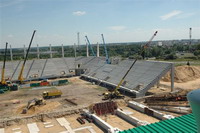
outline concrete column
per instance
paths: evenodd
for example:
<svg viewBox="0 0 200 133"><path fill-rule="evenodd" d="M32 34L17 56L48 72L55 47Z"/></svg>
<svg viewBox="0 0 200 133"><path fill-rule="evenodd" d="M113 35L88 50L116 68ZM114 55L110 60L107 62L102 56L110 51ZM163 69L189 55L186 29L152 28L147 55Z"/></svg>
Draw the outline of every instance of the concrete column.
<svg viewBox="0 0 200 133"><path fill-rule="evenodd" d="M64 59L64 47L62 43L62 56Z"/></svg>
<svg viewBox="0 0 200 133"><path fill-rule="evenodd" d="M13 60L12 48L10 44L10 56L12 62Z"/></svg>
<svg viewBox="0 0 200 133"><path fill-rule="evenodd" d="M86 56L89 57L89 52L88 47L88 43L86 41Z"/></svg>
<svg viewBox="0 0 200 133"><path fill-rule="evenodd" d="M40 56L39 49L39 45L37 43L37 57L39 60Z"/></svg>
<svg viewBox="0 0 200 133"><path fill-rule="evenodd" d="M80 41L80 35L79 37L80 33L78 31L77 36L77 45L79 49Z"/></svg>
<svg viewBox="0 0 200 133"><path fill-rule="evenodd" d="M157 83L157 88L161 87L160 86L160 79Z"/></svg>
<svg viewBox="0 0 200 133"><path fill-rule="evenodd" d="M99 43L97 41L97 57L99 57Z"/></svg>
<svg viewBox="0 0 200 133"><path fill-rule="evenodd" d="M49 45L50 47L50 58L52 58L52 51L51 44Z"/></svg>
<svg viewBox="0 0 200 133"><path fill-rule="evenodd" d="M26 48L24 44L24 59L26 56Z"/></svg>
<svg viewBox="0 0 200 133"><path fill-rule="evenodd" d="M76 59L76 43L74 43L74 47L75 57Z"/></svg>
<svg viewBox="0 0 200 133"><path fill-rule="evenodd" d="M171 91L174 91L174 64L172 62L171 67Z"/></svg>

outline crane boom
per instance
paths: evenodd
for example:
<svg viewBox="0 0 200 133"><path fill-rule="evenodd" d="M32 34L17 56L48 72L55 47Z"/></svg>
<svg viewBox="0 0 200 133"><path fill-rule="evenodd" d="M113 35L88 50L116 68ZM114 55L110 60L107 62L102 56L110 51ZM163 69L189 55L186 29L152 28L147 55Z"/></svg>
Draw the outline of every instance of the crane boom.
<svg viewBox="0 0 200 133"><path fill-rule="evenodd" d="M157 35L158 31L156 31L150 39L144 46L146 47L144 48L148 47L156 35Z"/></svg>
<svg viewBox="0 0 200 133"><path fill-rule="evenodd" d="M114 91L107 93L103 93L104 97L103 101L104 100L116 98L124 98L124 97L118 90L124 81L124 80L132 68L133 66L136 62L138 58L136 58L128 70L122 78L119 83L114 90ZM142 50L141 53L141 55L144 51L146 46L147 48L148 46L156 35L157 33L157 31L156 31L149 41L144 45Z"/></svg>
<svg viewBox="0 0 200 133"><path fill-rule="evenodd" d="M104 48L106 56L106 62L107 64L111 64L107 50L106 45L103 34L101 34L104 46Z"/></svg>
<svg viewBox="0 0 200 133"><path fill-rule="evenodd" d="M92 55L95 56L97 55L95 54L93 49L87 36L85 36L86 39L89 45L92 52Z"/></svg>
<svg viewBox="0 0 200 133"><path fill-rule="evenodd" d="M145 49L149 47L150 44L156 35L157 35L158 31L156 31L147 43L144 45L143 46L141 53L141 54L144 60L145 56Z"/></svg>
<svg viewBox="0 0 200 133"><path fill-rule="evenodd" d="M19 75L18 78L18 79L21 83L23 80L23 73L26 61L28 57L29 52L32 42L33 39L36 31L35 29L32 35L31 40L29 44L29 47L28 47L24 61Z"/></svg>
<svg viewBox="0 0 200 133"><path fill-rule="evenodd" d="M132 68L135 63L136 63L137 59L136 58L128 70L122 78L118 85L117 86L114 91L117 91L119 89L125 78L128 74Z"/></svg>
<svg viewBox="0 0 200 133"><path fill-rule="evenodd" d="M5 65L7 53L7 47L8 43L6 41L6 45L5 52L3 65L1 79L1 84L4 85L6 84L5 77L4 79L5 69Z"/></svg>

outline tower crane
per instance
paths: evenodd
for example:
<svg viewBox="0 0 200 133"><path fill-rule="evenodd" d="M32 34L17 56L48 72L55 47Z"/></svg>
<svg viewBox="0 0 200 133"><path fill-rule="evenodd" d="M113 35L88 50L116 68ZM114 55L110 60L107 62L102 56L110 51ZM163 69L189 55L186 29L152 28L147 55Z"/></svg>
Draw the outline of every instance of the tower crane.
<svg viewBox="0 0 200 133"><path fill-rule="evenodd" d="M32 42L33 39L36 31L35 29L32 35L31 40L29 44L28 50L27 50L25 58L23 64L21 68L20 75L19 73L18 79L19 83L22 83L24 79L23 77L23 73L26 61L27 61L28 56L29 52Z"/></svg>
<svg viewBox="0 0 200 133"><path fill-rule="evenodd" d="M103 34L101 34L104 46L104 48L106 56L106 62L107 64L111 64L107 50L104 38Z"/></svg>
<svg viewBox="0 0 200 133"><path fill-rule="evenodd" d="M96 55L93 49L87 36L84 37L86 38L88 45L89 43L90 48L92 52L92 55L95 56L96 56Z"/></svg>

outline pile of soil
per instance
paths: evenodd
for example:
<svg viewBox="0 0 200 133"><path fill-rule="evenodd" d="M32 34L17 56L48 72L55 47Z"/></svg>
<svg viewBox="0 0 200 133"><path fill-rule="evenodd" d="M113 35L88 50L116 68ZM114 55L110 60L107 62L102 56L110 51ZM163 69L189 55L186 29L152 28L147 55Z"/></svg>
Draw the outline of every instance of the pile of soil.
<svg viewBox="0 0 200 133"><path fill-rule="evenodd" d="M33 106L27 111L26 115L31 115L40 113L49 112L57 108L61 105L59 102L49 102L45 105L42 105L38 106L40 105L34 106ZM16 112L17 114L21 114L23 110L26 106L27 105L23 105L21 106L18 108L17 108Z"/></svg>
<svg viewBox="0 0 200 133"><path fill-rule="evenodd" d="M194 80L195 79L200 78L200 66L177 66L179 67L175 67L174 80L174 82L181 83ZM168 72L164 78L162 80L166 82L170 82L171 80L170 76L170 72Z"/></svg>

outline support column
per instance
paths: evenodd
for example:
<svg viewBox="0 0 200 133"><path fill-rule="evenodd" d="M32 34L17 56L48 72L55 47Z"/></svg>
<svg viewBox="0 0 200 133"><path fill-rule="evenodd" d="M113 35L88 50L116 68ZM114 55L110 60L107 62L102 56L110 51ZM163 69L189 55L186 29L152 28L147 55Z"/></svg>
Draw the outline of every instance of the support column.
<svg viewBox="0 0 200 133"><path fill-rule="evenodd" d="M79 49L80 41L80 35L79 37L80 33L78 31L77 36L77 45Z"/></svg>
<svg viewBox="0 0 200 133"><path fill-rule="evenodd" d="M99 57L99 43L97 41L97 57Z"/></svg>
<svg viewBox="0 0 200 133"><path fill-rule="evenodd" d="M88 47L88 43L86 41L86 56L89 57L89 52Z"/></svg>
<svg viewBox="0 0 200 133"><path fill-rule="evenodd" d="M49 45L50 47L50 58L52 58L52 51L51 44Z"/></svg>
<svg viewBox="0 0 200 133"><path fill-rule="evenodd" d="M161 87L160 86L160 79L157 83L157 88Z"/></svg>
<svg viewBox="0 0 200 133"><path fill-rule="evenodd" d="M76 59L76 43L74 43L74 47L75 57Z"/></svg>
<svg viewBox="0 0 200 133"><path fill-rule="evenodd" d="M24 59L26 56L26 48L24 44Z"/></svg>
<svg viewBox="0 0 200 133"><path fill-rule="evenodd" d="M64 47L62 43L62 56L64 59Z"/></svg>
<svg viewBox="0 0 200 133"><path fill-rule="evenodd" d="M174 64L172 62L171 67L171 91L174 91Z"/></svg>
<svg viewBox="0 0 200 133"><path fill-rule="evenodd" d="M10 44L10 56L12 62L13 60L12 48Z"/></svg>
<svg viewBox="0 0 200 133"><path fill-rule="evenodd" d="M37 57L39 60L40 56L39 49L39 45L37 43Z"/></svg>

